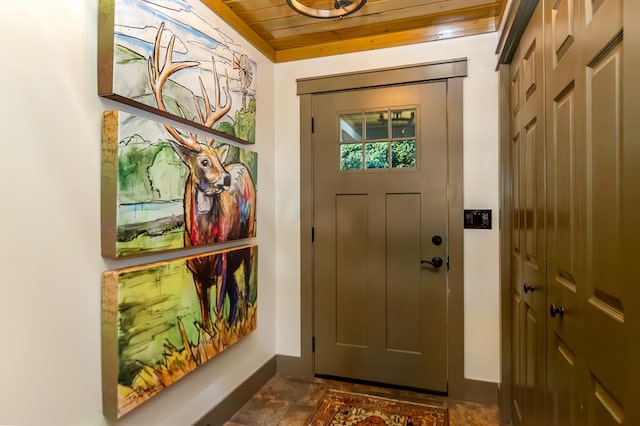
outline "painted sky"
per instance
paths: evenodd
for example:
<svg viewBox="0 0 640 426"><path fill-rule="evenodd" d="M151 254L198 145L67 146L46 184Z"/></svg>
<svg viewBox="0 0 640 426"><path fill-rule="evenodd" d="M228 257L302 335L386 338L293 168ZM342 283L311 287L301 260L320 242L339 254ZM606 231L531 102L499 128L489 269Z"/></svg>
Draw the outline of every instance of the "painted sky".
<svg viewBox="0 0 640 426"><path fill-rule="evenodd" d="M216 67L221 78L227 72L232 90L239 90L238 70L233 69L233 55L239 56L248 52L214 24L221 21L215 14L199 2L195 1L190 4L182 0L116 0L116 20L114 28L116 43L131 49L146 57L151 54L159 25L163 21L167 22L161 44L166 47L173 33L179 38L174 47L174 60L178 61L186 58L200 62L200 67L182 70L171 78L199 93L199 87L189 87L188 81L199 75L212 80L212 56L215 57ZM255 95L256 82L254 77L248 92L251 96ZM255 76L256 70L256 63L252 58L251 63Z"/></svg>

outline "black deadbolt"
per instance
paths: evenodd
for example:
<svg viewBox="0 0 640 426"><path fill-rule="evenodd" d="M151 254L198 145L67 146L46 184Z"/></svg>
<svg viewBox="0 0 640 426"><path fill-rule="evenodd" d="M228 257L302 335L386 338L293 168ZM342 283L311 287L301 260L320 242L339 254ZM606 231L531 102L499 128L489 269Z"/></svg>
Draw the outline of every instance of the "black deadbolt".
<svg viewBox="0 0 640 426"><path fill-rule="evenodd" d="M440 235L436 235L432 237L432 243L437 246L441 245L443 241L442 237L438 236Z"/></svg>

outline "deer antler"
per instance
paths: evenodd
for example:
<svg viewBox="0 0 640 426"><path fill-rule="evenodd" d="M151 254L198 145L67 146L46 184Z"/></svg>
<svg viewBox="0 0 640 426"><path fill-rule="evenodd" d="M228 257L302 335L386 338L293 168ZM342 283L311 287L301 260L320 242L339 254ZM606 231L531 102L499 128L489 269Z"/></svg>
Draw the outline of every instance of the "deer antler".
<svg viewBox="0 0 640 426"><path fill-rule="evenodd" d="M164 21L160 26L155 40L153 54L148 61L148 72L150 84L155 96L158 107L161 111L167 112L162 93L163 86L171 75L179 70L200 65L197 61L188 61L172 62L173 51L176 38L175 34L171 36L167 49L164 64L160 67L161 40L165 25ZM215 60L212 56L212 66L214 77L216 93L216 106L212 108L210 98L200 77L199 80L204 102L204 111L196 104L196 109L202 124L207 127L212 127L216 122L230 111L232 102L229 89L229 77L225 69L226 86L221 88L219 76L215 66ZM191 132L184 135L175 128L166 124L164 126L177 143L199 153L201 147L197 140L197 135ZM207 137L206 142L208 146L213 146L213 138ZM223 105L221 99L223 89L225 96L225 104Z"/></svg>
<svg viewBox="0 0 640 426"><path fill-rule="evenodd" d="M190 61L172 62L173 51L176 38L175 34L171 36L167 49L164 64L160 68L160 60L161 40L164 29L164 21L160 26L154 44L153 56L148 58L148 71L149 81L155 97L158 107L161 111L168 112L164 102L162 91L164 85L170 76L174 73L182 69L198 66L201 63L194 61ZM201 151L201 147L197 140L197 135L189 131L186 136L182 134L174 127L164 124L164 126L175 140L175 142L197 152Z"/></svg>
<svg viewBox="0 0 640 426"><path fill-rule="evenodd" d="M215 66L215 60L212 55L212 66L216 90L216 107L212 109L209 97L206 91L201 78L199 78L201 90L203 95L204 104L206 115L198 105L197 109L202 124L208 127L213 126L216 122L230 111L231 107L231 99L229 89L229 81L228 74L225 69L226 88L224 88L225 98L225 104L222 106L221 99L221 88L218 73Z"/></svg>

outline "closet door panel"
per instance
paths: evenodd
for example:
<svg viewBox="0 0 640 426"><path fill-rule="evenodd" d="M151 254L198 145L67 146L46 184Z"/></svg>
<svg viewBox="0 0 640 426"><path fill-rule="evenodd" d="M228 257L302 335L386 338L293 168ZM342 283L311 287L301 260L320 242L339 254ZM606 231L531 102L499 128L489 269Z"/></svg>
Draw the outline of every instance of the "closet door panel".
<svg viewBox="0 0 640 426"><path fill-rule="evenodd" d="M623 192L621 188L623 65L622 0L557 0L545 2L545 20L551 23L546 33L550 42L546 49L547 168L548 240L548 363L549 424L576 425L625 424L625 406L631 401L626 378L624 330L625 314L624 286L629 285L620 274L622 253L620 245Z"/></svg>
<svg viewBox="0 0 640 426"><path fill-rule="evenodd" d="M543 69L542 10L540 4L535 11L521 39L512 64L511 103L512 110L511 127L512 142L511 147L512 205L513 216L511 233L512 237L511 279L514 292L514 308L513 353L512 362L514 423L525 425L539 425L544 419L544 403L546 384L546 344L545 333L546 311L545 172L545 133L543 91L544 86Z"/></svg>

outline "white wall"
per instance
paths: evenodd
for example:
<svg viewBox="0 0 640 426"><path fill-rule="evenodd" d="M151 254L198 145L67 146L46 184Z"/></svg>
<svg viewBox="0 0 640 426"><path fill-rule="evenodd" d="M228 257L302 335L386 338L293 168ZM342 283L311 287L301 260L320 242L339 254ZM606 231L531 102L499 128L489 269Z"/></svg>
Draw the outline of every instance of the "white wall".
<svg viewBox="0 0 640 426"><path fill-rule="evenodd" d="M299 100L296 94L296 79L463 57L468 57L468 75L464 82L464 208L485 208L494 210L494 227L491 231L465 230L464 269L465 285L465 374L467 378L496 382L500 380L498 250L497 209L498 205L498 78L494 71L495 61L494 51L497 41L496 33L483 35L288 63L276 64L275 77L276 110L275 114L276 152L277 279L276 349L278 353L296 356L300 354L300 283L299 162Z"/></svg>
<svg viewBox="0 0 640 426"><path fill-rule="evenodd" d="M101 115L103 110L116 108L120 105L96 96L96 49L98 1L58 0L24 0L4 5L0 18L2 46L0 121L4 136L0 147L0 218L3 228L0 249L0 424L33 425L103 425L108 423L101 413L100 311L102 271L126 265L168 258L159 255L137 260L105 261L100 255L100 173ZM275 194L273 90L274 65L250 47L249 51L258 61L258 116L256 149L259 153L258 231L259 257L259 290L258 329L243 340L123 418L119 425L188 425L209 410L275 354Z"/></svg>
<svg viewBox="0 0 640 426"><path fill-rule="evenodd" d="M101 412L100 345L100 278L103 270L172 257L160 254L140 260L105 261L100 255L100 135L102 110L118 108L135 111L96 96L96 71L97 0L26 0L6 6L0 16L0 28L4 37L0 78L3 83L0 121L5 135L0 154L0 219L4 225L0 261L0 424L37 425L108 425ZM258 330L195 372L124 417L118 424L188 425L210 409L276 353L299 355L299 316L299 110L295 79L343 72L410 64L464 56L469 58L469 76L464 82L465 158L465 208L492 208L497 215L497 77L493 71L495 34L274 65L249 46L248 50L258 61L258 139L254 149L259 152L258 235L259 253L259 309ZM493 381L499 380L497 231L465 231L465 375L470 378Z"/></svg>

